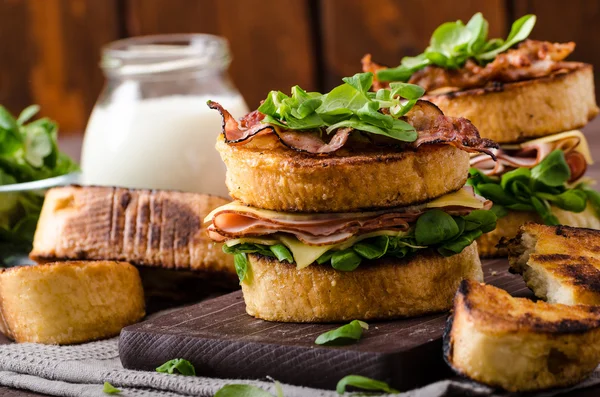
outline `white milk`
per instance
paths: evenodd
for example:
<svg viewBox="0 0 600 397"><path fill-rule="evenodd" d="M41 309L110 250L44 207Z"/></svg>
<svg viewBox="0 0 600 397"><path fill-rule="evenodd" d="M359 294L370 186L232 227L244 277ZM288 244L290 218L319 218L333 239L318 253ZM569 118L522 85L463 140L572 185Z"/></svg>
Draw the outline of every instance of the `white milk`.
<svg viewBox="0 0 600 397"><path fill-rule="evenodd" d="M172 189L218 195L228 197L225 185L225 166L215 148L216 139L222 130L221 117L217 111L209 109L206 102L210 99L220 103L237 119L249 112L241 96L227 97L172 96L143 100L114 102L105 107L96 106L89 120L83 145L81 166L84 184L119 186L135 188Z"/></svg>

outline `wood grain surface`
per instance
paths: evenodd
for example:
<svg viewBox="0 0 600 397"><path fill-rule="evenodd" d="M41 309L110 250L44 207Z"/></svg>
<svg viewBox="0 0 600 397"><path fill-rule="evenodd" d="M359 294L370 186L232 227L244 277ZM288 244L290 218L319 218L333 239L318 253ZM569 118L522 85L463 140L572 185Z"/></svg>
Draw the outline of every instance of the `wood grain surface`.
<svg viewBox="0 0 600 397"><path fill-rule="evenodd" d="M41 115L57 119L63 132L82 131L102 86L104 79L98 66L101 46L120 37L117 7L117 0L9 0L0 2L0 56L3 60L0 64L0 102L15 113L33 103L41 104Z"/></svg>
<svg viewBox="0 0 600 397"><path fill-rule="evenodd" d="M434 28L443 22L459 19L465 21L475 12L482 11L490 23L490 36L505 36L512 20L528 12L536 13L539 17L532 38L560 41L576 40L578 46L572 59L592 63L600 74L600 55L596 43L600 33L600 2L596 0L469 0L378 0L182 0L2 0L0 5L0 102L15 113L33 102L42 105L42 114L57 119L63 133L82 134L104 79L98 64L102 46L116 39L137 35L188 32L218 34L229 38L234 58L230 71L233 79L251 107L255 107L268 91L274 89L287 92L295 83L309 90L327 90L340 83L340 77L359 72L361 56L370 51L378 61L391 65L398 64L402 56L416 54L424 49Z"/></svg>

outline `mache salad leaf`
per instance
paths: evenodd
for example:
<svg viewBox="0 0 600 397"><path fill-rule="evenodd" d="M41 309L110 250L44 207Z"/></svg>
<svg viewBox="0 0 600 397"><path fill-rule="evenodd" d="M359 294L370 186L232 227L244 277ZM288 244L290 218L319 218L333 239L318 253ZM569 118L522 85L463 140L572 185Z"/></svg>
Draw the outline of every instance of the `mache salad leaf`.
<svg viewBox="0 0 600 397"><path fill-rule="evenodd" d="M377 72L377 80L382 81L408 81L413 74L429 65L433 65L448 69L456 69L462 67L468 59L472 59L482 64L492 61L499 54L506 51L516 44L526 39L532 31L536 21L536 15L526 15L520 18L513 23L509 34L506 40L498 39L488 40L488 22L481 13L476 13L466 25L461 21L447 22L439 26L432 34L429 45L422 54L412 57L404 57L397 68L383 69Z"/></svg>
<svg viewBox="0 0 600 397"><path fill-rule="evenodd" d="M39 110L39 106L33 105L23 110L16 119L5 107L0 106L0 185L5 185L38 180L63 175L78 170L78 166L66 155L59 151L57 143L58 126L55 122L47 118L42 118L30 121ZM14 255L30 251L33 236L43 201L43 192L23 192L21 193L0 193L0 265L12 265Z"/></svg>
<svg viewBox="0 0 600 397"><path fill-rule="evenodd" d="M519 168L504 174L499 178L486 176L483 172L475 168L470 169L470 177L466 184L473 187L475 192L494 202L493 211L499 218L506 215L508 210L537 212L545 223L549 225L558 225L559 221L552 212L551 207L557 207L570 212L581 213L589 203L600 218L600 194L592 189L585 182L573 187L567 185L571 175L569 167L565 159L564 152L560 150L554 150L539 164L531 169L525 168Z"/></svg>
<svg viewBox="0 0 600 397"><path fill-rule="evenodd" d="M366 238L357 242L350 247L332 248L317 259L317 264L329 264L338 271L353 271L365 260L372 260L384 257L404 258L424 249L432 249L444 256L450 256L460 253L476 239L484 233L494 230L496 225L496 215L494 211L486 210L474 210L466 216L452 216L443 211L435 209L426 212L420 216L408 232L397 236L385 235ZM248 261L247 254L257 254L293 263L293 255L283 244L271 245L248 243L242 243L230 246L223 244L223 252L235 255L235 267L241 282L245 280L248 270ZM276 254L278 250L286 251L284 255Z"/></svg>
<svg viewBox="0 0 600 397"><path fill-rule="evenodd" d="M385 393L392 394L399 393L399 391L392 388L385 382L381 381L358 375L348 375L343 378L337 383L336 388L337 393L341 395L344 394L349 386L352 387L367 391Z"/></svg>
<svg viewBox="0 0 600 397"><path fill-rule="evenodd" d="M344 78L344 83L332 89L329 93L307 92L297 86L293 87L289 96L279 91L271 91L258 109L264 116L263 123L268 123L292 130L318 130L328 134L339 128L349 127L364 133L384 136L406 142L416 141L417 134L413 126L401 119L415 104L425 92L420 86L404 83L392 83L389 89L382 89L375 93L370 92L373 81L373 73L367 72Z"/></svg>
<svg viewBox="0 0 600 397"><path fill-rule="evenodd" d="M357 342L362 337L363 330L368 330L368 324L359 320L354 320L349 323L338 328L331 330L320 335L315 339L315 344L319 345L338 346L345 345Z"/></svg>

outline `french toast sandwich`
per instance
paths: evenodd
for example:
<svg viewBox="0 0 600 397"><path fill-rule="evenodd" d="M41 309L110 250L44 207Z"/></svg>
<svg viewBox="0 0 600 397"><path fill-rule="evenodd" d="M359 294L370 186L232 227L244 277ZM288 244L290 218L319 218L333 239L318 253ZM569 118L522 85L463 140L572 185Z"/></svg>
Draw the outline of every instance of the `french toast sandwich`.
<svg viewBox="0 0 600 397"><path fill-rule="evenodd" d="M496 246L503 237L513 238L521 224L531 221L552 225L562 224L577 227L600 229L600 197L584 174L593 160L585 137L579 129L600 113L595 96L593 65L566 60L575 48L575 42L557 43L528 39L536 21L535 15L525 15L514 22L507 39L487 39L488 21L478 12L465 24L460 21L445 23L433 32L430 44L421 55L403 58L399 67L389 68L376 64L368 54L362 60L363 70L376 73L376 90L402 80L419 85L427 91L425 98L435 104L447 115L467 118L477 127L482 137L499 142L499 148L494 150L495 160L479 154L471 154L471 177L468 183L481 195L493 201L498 220L498 228L478 240L481 256L505 256L507 251Z"/></svg>
<svg viewBox="0 0 600 397"><path fill-rule="evenodd" d="M424 90L409 84L401 84L374 94L369 92L373 77L370 72L342 79L344 83L325 94L306 92L295 86L290 96L273 90L257 110L236 121L219 103L207 103L223 117L223 132L215 145L227 167L226 183L234 202L215 209L205 218L210 238L224 244L224 251L233 255L248 313L264 320L292 322L331 322L355 319L386 319L449 310L454 292L462 279L482 279L481 265L474 240L495 227L496 216L489 209L492 204L464 185L467 179L470 152L489 153L496 143L481 138L469 120L448 117L432 103L418 99Z"/></svg>

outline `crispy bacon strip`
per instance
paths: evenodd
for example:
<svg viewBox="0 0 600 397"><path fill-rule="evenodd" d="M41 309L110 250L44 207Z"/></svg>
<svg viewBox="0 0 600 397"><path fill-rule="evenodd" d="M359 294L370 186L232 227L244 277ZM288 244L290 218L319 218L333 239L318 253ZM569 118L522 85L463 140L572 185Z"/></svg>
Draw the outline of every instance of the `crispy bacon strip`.
<svg viewBox="0 0 600 397"><path fill-rule="evenodd" d="M312 154L327 154L337 151L346 145L353 128L341 128L336 130L329 142L325 142L321 137L321 131L302 131L284 130L277 126L262 122L264 116L255 111L242 118L238 124L231 114L218 103L209 101L208 106L219 111L223 120L223 132L227 143L233 145L243 145L259 135L274 134L284 146L295 150ZM393 144L415 149L424 144L448 144L469 152L479 152L488 154L494 158L494 153L489 149L498 147L496 143L490 140L481 138L477 129L467 119L444 116L440 109L430 102L419 100L404 119L409 123L414 126L418 133L418 137L415 142L404 144L394 140Z"/></svg>
<svg viewBox="0 0 600 397"><path fill-rule="evenodd" d="M254 137L271 133L276 135L281 143L287 147L296 150L306 152L313 154L326 154L338 150L345 145L352 130L351 128L342 128L338 129L329 142L325 142L316 132L304 132L300 133L292 130L282 130L277 126L261 122L264 116L257 111L253 111L246 116L238 123L232 115L217 102L209 101L208 106L212 109L218 110L222 117L223 121L222 127L225 137L225 142L229 144L243 144Z"/></svg>
<svg viewBox="0 0 600 397"><path fill-rule="evenodd" d="M490 63L485 66L481 66L472 60L468 60L462 68L454 70L445 69L437 66L428 66L421 70L414 73L410 78L409 83L420 85L433 95L435 90L451 91L482 87L494 82L506 83L546 76L563 69L567 70L578 64L562 61L575 49L575 43L571 42L565 43L553 43L544 41L526 40L516 48L500 54ZM362 59L363 71L371 71L376 75L377 71L386 68L373 62L368 54ZM373 86L375 90L389 85L384 82L377 82Z"/></svg>
<svg viewBox="0 0 600 397"><path fill-rule="evenodd" d="M572 137L553 142L535 143L529 145L525 144L519 149L505 149L501 148L494 151L497 161L495 162L485 155L481 155L473 156L470 161L471 166L479 169L489 176L499 176L507 172L521 167L528 168L532 168L540 163L553 151L559 149L565 152L565 159L570 168L571 174L570 182L577 180L584 174L587 168L587 163L584 156L575 150L581 140L576 137Z"/></svg>
<svg viewBox="0 0 600 397"><path fill-rule="evenodd" d="M353 236L380 230L406 231L428 208L424 204L381 211L356 213L309 214L290 214L259 211L254 211L245 207L231 207L225 206L215 211L206 219L212 223L208 228L209 237L216 241L225 241L232 238L264 236L275 233L285 233L293 235L305 244L312 245L326 245L339 243L347 240ZM451 215L466 215L471 212L473 208L457 206L440 208ZM488 209L492 207L492 202L474 194L472 187L466 189L483 203L483 209Z"/></svg>

